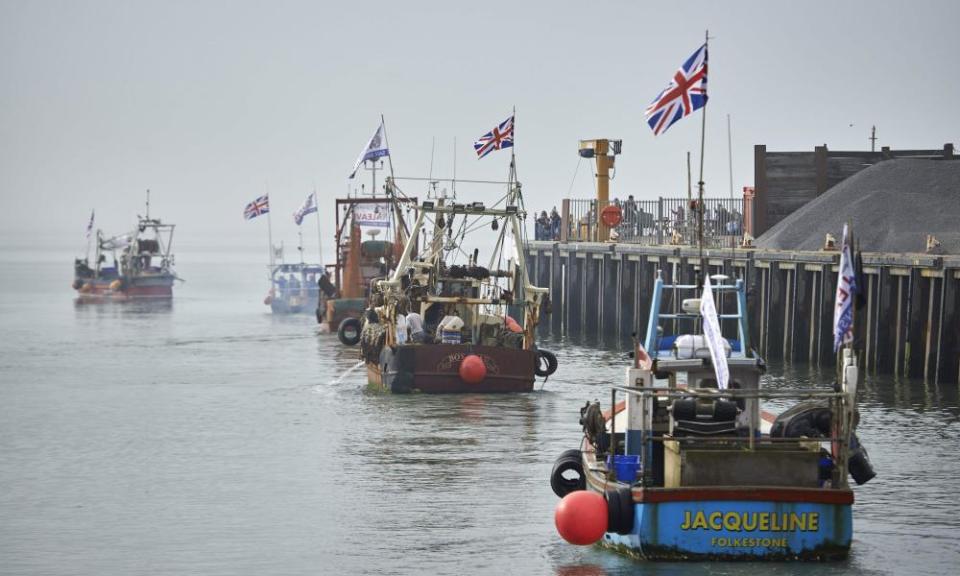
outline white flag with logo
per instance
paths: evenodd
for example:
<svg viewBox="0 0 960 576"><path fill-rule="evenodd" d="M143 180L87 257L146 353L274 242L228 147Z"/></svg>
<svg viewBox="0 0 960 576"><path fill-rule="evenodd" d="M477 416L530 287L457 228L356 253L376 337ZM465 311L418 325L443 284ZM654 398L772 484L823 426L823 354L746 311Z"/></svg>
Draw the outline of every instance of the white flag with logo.
<svg viewBox="0 0 960 576"><path fill-rule="evenodd" d="M299 208L295 211L293 216L295 222L298 226L302 224L303 219L306 215L317 212L317 205L315 197L315 193L311 193Z"/></svg>
<svg viewBox="0 0 960 576"><path fill-rule="evenodd" d="M709 275L705 279L703 292L700 304L700 313L703 318L703 325L704 335L708 345L717 380L719 390L726 389L729 379L729 371L727 363L725 346L712 293L712 288Z"/></svg>
<svg viewBox="0 0 960 576"><path fill-rule="evenodd" d="M389 156L389 152L385 138L383 122L381 124L369 141L359 156L351 173L349 178L352 179L363 162L369 160L373 160L385 156Z"/></svg>

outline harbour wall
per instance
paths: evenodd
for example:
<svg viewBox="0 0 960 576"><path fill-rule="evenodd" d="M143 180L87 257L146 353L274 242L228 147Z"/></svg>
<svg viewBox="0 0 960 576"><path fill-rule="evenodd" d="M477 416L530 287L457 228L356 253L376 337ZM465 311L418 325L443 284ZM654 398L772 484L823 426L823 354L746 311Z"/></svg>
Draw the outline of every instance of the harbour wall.
<svg viewBox="0 0 960 576"><path fill-rule="evenodd" d="M531 241L525 245L528 272L535 285L549 288L551 314L542 316L541 333L591 338L612 346L629 342L633 333L643 339L649 314L649 303L658 271L666 283L694 284L701 262L698 249L690 247L658 246L590 242L586 243ZM866 305L856 313L855 334L867 372L916 377L932 383L957 383L960 370L960 256L863 253ZM710 273L743 279L746 284L751 346L766 359L834 366L832 330L839 252L801 252L727 248L703 250L703 259ZM688 330L692 327L680 325L666 330ZM718 307L734 305L720 300ZM679 302L664 304L679 307Z"/></svg>

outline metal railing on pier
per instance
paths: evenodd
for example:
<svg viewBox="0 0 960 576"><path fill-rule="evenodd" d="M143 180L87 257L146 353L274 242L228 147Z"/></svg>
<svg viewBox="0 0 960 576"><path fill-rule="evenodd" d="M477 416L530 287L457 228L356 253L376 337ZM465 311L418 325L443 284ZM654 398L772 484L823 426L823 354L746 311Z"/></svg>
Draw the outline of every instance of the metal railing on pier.
<svg viewBox="0 0 960 576"><path fill-rule="evenodd" d="M537 226L537 239L570 242L596 242L604 238L621 243L645 245L698 245L698 204L683 198L660 198L656 200L618 201L601 202L595 199L563 199L559 226ZM750 214L750 200L742 198L710 198L703 201L703 223L704 245L708 247L723 247L740 238L749 227L745 225L744 213ZM602 220L600 216L608 205L617 205L620 209L620 224L609 228Z"/></svg>

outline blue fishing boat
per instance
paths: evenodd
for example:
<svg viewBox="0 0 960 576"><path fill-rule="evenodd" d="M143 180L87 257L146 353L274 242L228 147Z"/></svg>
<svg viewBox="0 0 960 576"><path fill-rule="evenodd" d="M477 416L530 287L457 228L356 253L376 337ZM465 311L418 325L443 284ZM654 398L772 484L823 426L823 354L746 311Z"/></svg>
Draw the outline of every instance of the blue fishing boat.
<svg viewBox="0 0 960 576"><path fill-rule="evenodd" d="M599 402L590 402L580 411L584 435L580 448L563 453L554 466L550 484L561 500L554 515L558 532L571 543L584 545L598 543L632 556L655 560L830 560L846 557L851 546L853 493L847 476L862 484L874 476L869 461L854 432L858 416L856 411L857 367L854 350L844 348L837 384L798 390L767 390L759 385L765 362L750 348L744 282L714 275L715 285L668 285L656 279L646 339L635 344L634 365L627 367L624 384L612 388L610 410L602 411ZM780 404L792 398L799 403L777 416L761 410L761 402L774 399ZM690 335L665 336L665 327L691 327ZM701 313L708 297L713 318Z"/></svg>

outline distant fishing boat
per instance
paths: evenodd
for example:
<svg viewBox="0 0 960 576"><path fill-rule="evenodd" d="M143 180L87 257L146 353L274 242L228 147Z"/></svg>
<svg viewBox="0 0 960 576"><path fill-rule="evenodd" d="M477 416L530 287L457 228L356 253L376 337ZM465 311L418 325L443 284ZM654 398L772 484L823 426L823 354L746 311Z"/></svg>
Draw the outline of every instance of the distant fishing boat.
<svg viewBox="0 0 960 576"><path fill-rule="evenodd" d="M91 263L88 257L74 259L75 276L72 286L77 292L79 301L102 301L136 299L172 299L174 280L180 280L173 270L174 258L172 251L172 241L175 225L162 223L160 219L150 217L150 203L148 190L145 216L137 216L137 225L132 231L107 238L100 229L96 229L94 258Z"/></svg>
<svg viewBox="0 0 960 576"><path fill-rule="evenodd" d="M270 265L270 278L271 286L264 300L264 304L270 306L273 314L285 314L308 313L313 312L317 307L322 296L321 287L325 278L329 284L326 268L318 264L295 263L288 264L281 263Z"/></svg>
<svg viewBox="0 0 960 576"><path fill-rule="evenodd" d="M846 557L851 545L853 492L848 484L848 474L861 484L875 475L856 435L857 357L852 349L843 350L840 384L800 390L765 390L759 386L765 363L750 348L743 280L728 285L720 275L716 286L705 283L703 299L716 295L737 312L719 314L718 321L735 322L734 339L711 338L702 334L664 335L664 324L708 322L700 298L681 299L682 292L700 289L699 285L667 285L656 279L645 345L636 344L634 364L627 369L623 385L613 387L611 409L602 411L598 402L589 403L580 411L584 437L578 449L565 451L554 464L550 486L561 498L554 519L559 533L571 543L584 545L598 542L622 553L653 560L832 560ZM802 400L778 416L760 411L760 400ZM660 313L662 302L683 302L679 312ZM722 356L726 370L717 370L710 346Z"/></svg>

